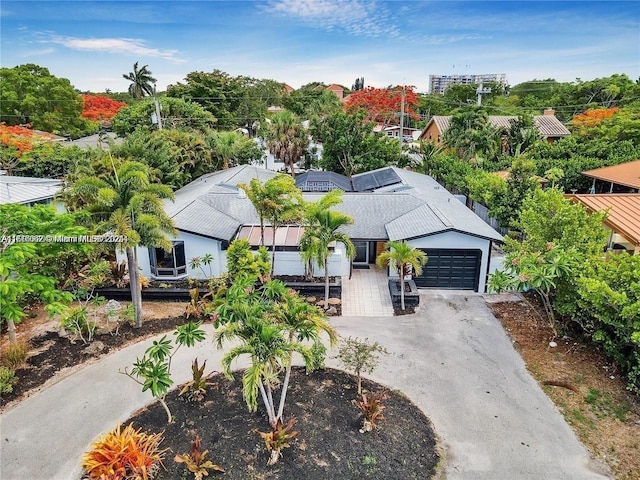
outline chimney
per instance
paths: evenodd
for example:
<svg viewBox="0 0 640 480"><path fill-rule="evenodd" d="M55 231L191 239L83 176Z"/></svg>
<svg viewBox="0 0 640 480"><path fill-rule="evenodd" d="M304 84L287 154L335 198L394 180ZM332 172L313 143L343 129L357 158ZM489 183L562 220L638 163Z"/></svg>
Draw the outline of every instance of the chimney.
<svg viewBox="0 0 640 480"><path fill-rule="evenodd" d="M555 116L555 111L552 107L548 107L543 111L543 115Z"/></svg>

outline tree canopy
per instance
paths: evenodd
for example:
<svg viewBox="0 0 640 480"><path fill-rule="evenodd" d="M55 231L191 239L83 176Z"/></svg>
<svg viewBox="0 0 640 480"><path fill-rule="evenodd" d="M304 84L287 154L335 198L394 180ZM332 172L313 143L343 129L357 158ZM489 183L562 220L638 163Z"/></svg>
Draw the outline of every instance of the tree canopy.
<svg viewBox="0 0 640 480"><path fill-rule="evenodd" d="M60 135L69 135L73 137L77 137L92 129L91 122L81 117L83 106L82 98L76 91L68 79L56 77L50 73L48 69L34 64L26 64L10 68L0 68L0 121L10 125L29 125L35 129Z"/></svg>

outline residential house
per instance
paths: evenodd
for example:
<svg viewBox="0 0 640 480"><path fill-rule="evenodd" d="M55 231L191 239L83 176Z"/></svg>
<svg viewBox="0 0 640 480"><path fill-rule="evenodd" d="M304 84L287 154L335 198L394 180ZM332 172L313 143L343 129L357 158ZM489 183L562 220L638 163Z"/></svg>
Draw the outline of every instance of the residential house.
<svg viewBox="0 0 640 480"><path fill-rule="evenodd" d="M502 241L502 237L429 176L393 167L387 167L348 178L326 172L317 175L311 172L297 177L297 184L302 188L305 201L317 201L330 187L345 190L342 203L336 209L353 217L354 223L343 228L356 245L356 257L350 262L342 244L336 244L328 266L330 275L348 276L352 267L367 268L384 249L388 240L404 240L427 253L429 260L421 276L415 278L416 284L423 287L485 291L492 243ZM212 271L216 276L226 270L226 251L230 242L238 238L247 239L256 249L260 242L259 222L252 204L238 185L257 177L262 183L277 174L255 166L244 165L203 176L176 192L175 202L166 204L167 212L174 222L180 234L173 240L173 251L168 253L158 249L137 248L138 261L144 274L152 278L175 279L199 274L189 266L189 259L210 253L214 256ZM290 225L276 230L275 239L276 250L275 275L300 275L304 273L304 265L298 252L298 243L303 233L303 225ZM266 226L264 243L270 248L273 238L272 227ZM323 269L317 269L315 275L324 275Z"/></svg>
<svg viewBox="0 0 640 480"><path fill-rule="evenodd" d="M400 134L400 125L387 126L381 125L376 125L374 128L374 132L381 132L392 138L398 139ZM406 126L402 129L403 141L406 142L412 142L418 139L422 131L423 130L407 127Z"/></svg>
<svg viewBox="0 0 640 480"><path fill-rule="evenodd" d="M555 112L551 109L546 109L542 115L533 116L534 123L534 127L544 140L551 143L572 133L555 117ZM433 116L429 121L419 137L419 140L424 140L437 145L442 145L444 132L449 128L451 116ZM511 125L511 120L517 120L517 116L488 116L488 123L494 127L508 129Z"/></svg>
<svg viewBox="0 0 640 480"><path fill-rule="evenodd" d="M640 193L614 193L610 194L584 194L568 195L571 201L581 204L590 212L607 212L607 217L604 222L605 226L610 232L608 243L608 250L619 252L625 250L636 255L640 255Z"/></svg>
<svg viewBox="0 0 640 480"><path fill-rule="evenodd" d="M13 176L6 175L6 171L0 170L0 204L7 204L14 203L28 206L32 206L36 204L50 204L54 203L54 197L62 188L62 181L58 180L41 178ZM55 207L60 211L64 210L61 204Z"/></svg>
<svg viewBox="0 0 640 480"><path fill-rule="evenodd" d="M583 172L582 174L593 179L591 193L640 193L640 160L637 160L612 166L599 168Z"/></svg>

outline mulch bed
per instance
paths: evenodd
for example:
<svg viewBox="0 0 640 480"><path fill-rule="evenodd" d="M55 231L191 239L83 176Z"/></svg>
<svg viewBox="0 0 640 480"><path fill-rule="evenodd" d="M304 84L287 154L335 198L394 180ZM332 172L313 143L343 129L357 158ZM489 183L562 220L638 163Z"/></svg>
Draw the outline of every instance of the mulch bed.
<svg viewBox="0 0 640 480"><path fill-rule="evenodd" d="M360 433L362 419L359 411L350 401L356 397L355 378L345 373L331 368L306 374L304 368L294 368L285 407L285 422L292 417L298 419L293 429L299 432L276 465L267 467L268 454L261 438L255 431L269 431L269 425L263 410L253 413L249 412L242 396L241 371L233 382L218 374L212 376L205 399L201 402L190 402L177 395L177 389L168 395L167 401L175 421L168 425L165 411L158 401L144 409L131 419L135 428L150 433L164 432L162 447L169 449L165 455L164 466L155 478L176 479L191 478L183 464L174 463L173 456L190 452L192 440L196 434L200 436L203 450L209 450L208 459L224 468L225 473L211 472L208 478L243 479L289 479L293 480L348 479L428 479L434 476L439 460L434 432L429 419L401 393L390 391L385 402L384 418L372 432ZM364 379L362 388L380 393L385 387Z"/></svg>
<svg viewBox="0 0 640 480"><path fill-rule="evenodd" d="M86 344L79 340L72 341L68 338L61 337L57 332L50 331L29 340L30 350L39 352L29 356L25 366L16 370L17 381L11 393L2 395L2 407L6 407L10 403L27 395L31 391L43 385L63 369L76 366L100 357L129 344L157 334L169 331L186 322L185 318L181 316L161 319L145 322L142 328L135 328L128 324L120 326L118 335L108 333L97 335L92 343ZM89 348L99 340L105 347L99 351Z"/></svg>

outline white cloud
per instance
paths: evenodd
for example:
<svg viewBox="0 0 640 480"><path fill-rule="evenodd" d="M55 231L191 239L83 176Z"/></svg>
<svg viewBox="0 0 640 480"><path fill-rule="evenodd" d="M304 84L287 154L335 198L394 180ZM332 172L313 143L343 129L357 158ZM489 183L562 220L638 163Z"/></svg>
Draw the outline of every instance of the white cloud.
<svg viewBox="0 0 640 480"><path fill-rule="evenodd" d="M47 47L49 48L45 48L36 50L25 51L18 54L19 57L25 58L35 56L42 56L51 54L55 52L55 49L51 47Z"/></svg>
<svg viewBox="0 0 640 480"><path fill-rule="evenodd" d="M391 21L389 9L375 1L348 0L273 0L266 5L267 12L296 18L312 26L331 31L340 30L352 35L364 37L401 37L400 29Z"/></svg>
<svg viewBox="0 0 640 480"><path fill-rule="evenodd" d="M122 54L131 54L144 57L159 57L174 63L184 63L185 61L177 56L178 50L166 50L148 47L145 41L140 39L120 38L79 38L54 35L49 38L51 42L62 45L68 48L75 50L100 52Z"/></svg>

